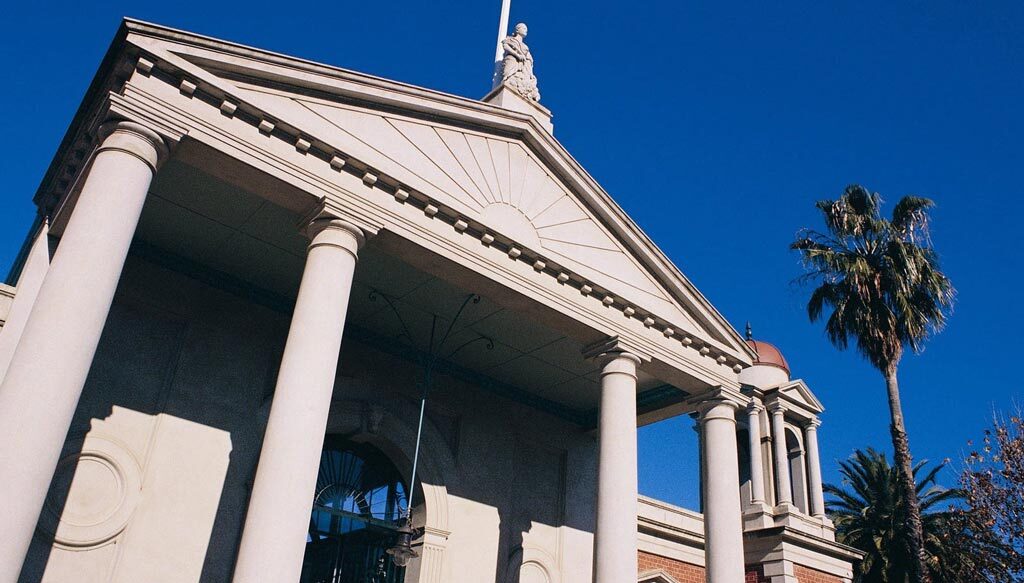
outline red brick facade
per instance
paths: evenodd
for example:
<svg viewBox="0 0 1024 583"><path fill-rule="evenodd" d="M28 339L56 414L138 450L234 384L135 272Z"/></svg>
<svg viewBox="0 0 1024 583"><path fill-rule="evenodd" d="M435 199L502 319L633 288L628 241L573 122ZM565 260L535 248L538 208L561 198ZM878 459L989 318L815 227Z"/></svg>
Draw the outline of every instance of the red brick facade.
<svg viewBox="0 0 1024 583"><path fill-rule="evenodd" d="M705 569L699 566L645 552L639 550L638 557L639 573L659 570L663 571L680 583L705 583ZM765 577L760 566L748 567L744 583L769 583ZM821 583L818 581L812 581L808 583Z"/></svg>
<svg viewBox="0 0 1024 583"><path fill-rule="evenodd" d="M800 583L841 583L842 579L838 577L800 565L794 565L794 574Z"/></svg>
<svg viewBox="0 0 1024 583"><path fill-rule="evenodd" d="M705 583L705 568L673 559L639 551L638 557L639 573L661 569L680 583Z"/></svg>
<svg viewBox="0 0 1024 583"><path fill-rule="evenodd" d="M748 566L745 576L745 583L769 583L769 580L765 577L762 566L758 565L754 566Z"/></svg>
<svg viewBox="0 0 1024 583"><path fill-rule="evenodd" d="M639 550L638 557L639 573L661 570L672 577L680 583L705 583L705 569L699 566L645 552ZM841 583L842 580L838 577L800 565L794 565L794 574L800 583ZM759 565L747 567L745 583L769 583L769 579L764 576L763 568Z"/></svg>

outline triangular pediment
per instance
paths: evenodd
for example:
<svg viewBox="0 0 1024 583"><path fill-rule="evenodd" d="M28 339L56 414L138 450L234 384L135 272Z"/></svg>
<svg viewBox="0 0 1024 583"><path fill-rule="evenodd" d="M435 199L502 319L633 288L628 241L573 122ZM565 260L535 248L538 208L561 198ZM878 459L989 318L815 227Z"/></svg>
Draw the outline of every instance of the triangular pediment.
<svg viewBox="0 0 1024 583"><path fill-rule="evenodd" d="M287 113L306 127L317 126L318 134L343 151L373 166L465 215L536 250L642 308L671 319L688 332L698 335L702 327L687 313L676 306L668 293L604 226L590 213L584 203L564 186L521 142L467 129L427 122L396 113L373 111L298 95L284 95L251 87L239 88L242 94Z"/></svg>
<svg viewBox="0 0 1024 583"><path fill-rule="evenodd" d="M220 92L304 133L411 190L417 191L470 220L510 239L539 256L591 282L639 317L649 315L743 362L750 362L750 352L730 325L546 131L526 115L499 110L493 106L286 57L130 21L128 28L140 29L134 42L148 52L165 58L194 78L216 85Z"/></svg>
<svg viewBox="0 0 1024 583"><path fill-rule="evenodd" d="M797 404L810 411L817 414L823 412L824 408L821 403L812 392L803 380L798 379L782 385L778 388L779 393L785 396L788 401Z"/></svg>

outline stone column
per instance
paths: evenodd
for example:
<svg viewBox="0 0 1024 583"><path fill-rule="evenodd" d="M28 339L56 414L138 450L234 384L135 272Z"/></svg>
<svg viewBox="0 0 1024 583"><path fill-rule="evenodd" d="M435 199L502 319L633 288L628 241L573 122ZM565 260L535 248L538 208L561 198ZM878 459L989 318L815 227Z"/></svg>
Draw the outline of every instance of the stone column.
<svg viewBox="0 0 1024 583"><path fill-rule="evenodd" d="M714 400L703 403L700 408L702 422L705 466L704 497L704 527L706 546L705 558L708 583L742 583L744 579L744 556L742 534L742 515L741 511L735 415L736 405L728 400Z"/></svg>
<svg viewBox="0 0 1024 583"><path fill-rule="evenodd" d="M784 408L777 403L771 406L770 410L772 417L773 449L775 464L775 471L777 484L776 501L776 506L792 506L792 496L790 472L786 442L784 419Z"/></svg>
<svg viewBox="0 0 1024 583"><path fill-rule="evenodd" d="M114 122L100 127L101 140L73 211L29 315L0 388L0 425L4 437L0 444L0 467L5 468L0 488L0 581L16 581L28 548L93 359L152 178L167 149L160 136L142 125L129 122Z"/></svg>
<svg viewBox="0 0 1024 583"><path fill-rule="evenodd" d="M699 490L698 511L703 514L704 508L704 493L703 489L705 460L704 459L704 449L701 425L700 412L689 414L694 422L692 428L697 438L698 454L698 482Z"/></svg>
<svg viewBox="0 0 1024 583"><path fill-rule="evenodd" d="M825 518L825 512L817 433L817 428L820 424L819 419L811 419L804 428L804 435L809 488L810 492L810 512L812 516L819 518Z"/></svg>
<svg viewBox="0 0 1024 583"><path fill-rule="evenodd" d="M34 239L23 265L17 281L17 289L5 323L0 332L0 382L2 382L11 359L20 339L35 300L50 265L49 220L43 219L40 223Z"/></svg>
<svg viewBox="0 0 1024 583"><path fill-rule="evenodd" d="M637 580L637 526L638 504L636 397L637 367L642 359L628 352L613 352L602 355L601 392L599 430L598 486L596 511L597 519L594 548L594 583L618 583Z"/></svg>
<svg viewBox="0 0 1024 583"><path fill-rule="evenodd" d="M363 241L361 229L342 221L328 218L314 221L310 228L312 237L283 355L237 559L234 582L241 583L298 581L300 575L316 481L340 351L343 331L358 251Z"/></svg>
<svg viewBox="0 0 1024 583"><path fill-rule="evenodd" d="M751 503L756 505L765 503L765 493L763 463L761 445L761 432L760 416L761 406L755 401L751 401L747 409L749 430L750 471L751 477Z"/></svg>

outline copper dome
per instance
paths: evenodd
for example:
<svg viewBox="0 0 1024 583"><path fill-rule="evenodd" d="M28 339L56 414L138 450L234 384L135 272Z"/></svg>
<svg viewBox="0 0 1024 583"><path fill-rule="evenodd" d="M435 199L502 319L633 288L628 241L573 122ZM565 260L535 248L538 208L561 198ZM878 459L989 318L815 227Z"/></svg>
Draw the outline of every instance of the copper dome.
<svg viewBox="0 0 1024 583"><path fill-rule="evenodd" d="M779 349L770 343L749 339L745 342L754 350L757 356L753 364L777 367L783 370L789 375L790 371L789 365Z"/></svg>

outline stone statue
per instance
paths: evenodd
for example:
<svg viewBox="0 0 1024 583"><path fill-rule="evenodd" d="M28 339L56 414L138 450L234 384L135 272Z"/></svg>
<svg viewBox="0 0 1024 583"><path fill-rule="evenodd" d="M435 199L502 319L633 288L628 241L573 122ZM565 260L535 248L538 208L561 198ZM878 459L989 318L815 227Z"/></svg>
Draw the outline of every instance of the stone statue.
<svg viewBox="0 0 1024 583"><path fill-rule="evenodd" d="M529 48L524 41L527 34L527 27L523 22L515 25L514 34L506 37L501 43L504 53L501 75L502 82L523 97L536 102L540 102L540 95L537 84L537 79L533 71L534 61Z"/></svg>

